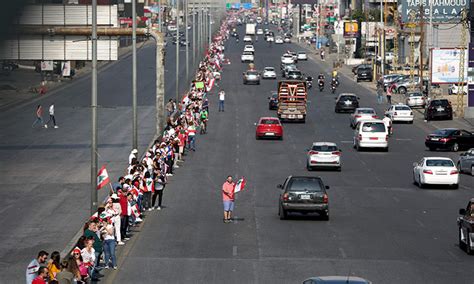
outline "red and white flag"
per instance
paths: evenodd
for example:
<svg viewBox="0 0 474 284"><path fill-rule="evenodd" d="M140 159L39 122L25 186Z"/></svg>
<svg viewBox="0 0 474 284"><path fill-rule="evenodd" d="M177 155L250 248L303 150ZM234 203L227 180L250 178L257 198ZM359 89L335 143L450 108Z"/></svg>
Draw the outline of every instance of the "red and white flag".
<svg viewBox="0 0 474 284"><path fill-rule="evenodd" d="M234 187L234 193L237 193L244 190L245 188L246 182L245 177L242 177L242 178L238 180Z"/></svg>
<svg viewBox="0 0 474 284"><path fill-rule="evenodd" d="M107 171L105 167L105 165L103 165L99 171L97 177L97 189L99 190L110 182L110 179Z"/></svg>
<svg viewBox="0 0 474 284"><path fill-rule="evenodd" d="M210 92L211 91L213 87L215 82L215 78L213 78L209 80L207 87L207 92Z"/></svg>

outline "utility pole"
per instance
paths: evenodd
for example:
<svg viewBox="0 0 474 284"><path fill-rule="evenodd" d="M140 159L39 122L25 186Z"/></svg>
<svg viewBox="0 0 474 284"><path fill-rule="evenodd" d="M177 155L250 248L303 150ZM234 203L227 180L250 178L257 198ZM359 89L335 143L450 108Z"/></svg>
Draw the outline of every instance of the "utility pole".
<svg viewBox="0 0 474 284"><path fill-rule="evenodd" d="M138 149L138 138L137 115L137 60L136 37L136 0L132 0L132 107L133 119L132 121L133 149Z"/></svg>
<svg viewBox="0 0 474 284"><path fill-rule="evenodd" d="M90 210L92 215L97 211L98 203L97 178L98 171L97 138L97 0L92 0L92 32L91 36L92 44L92 75L91 79L92 83L91 106L91 121L92 123L91 128L92 132L91 145L91 199Z"/></svg>
<svg viewBox="0 0 474 284"><path fill-rule="evenodd" d="M384 8L383 1L385 0L380 0L380 42L381 42L380 46L379 50L380 48L381 66L381 74L382 78L384 76L385 66L385 36L384 38L385 30L384 23L383 10L383 6Z"/></svg>
<svg viewBox="0 0 474 284"><path fill-rule="evenodd" d="M197 65L196 64L196 60L197 56L196 51L196 15L195 6L195 2L193 2L192 20L193 24L192 26L193 34L192 33L193 41L193 58L192 63L193 61L193 66Z"/></svg>
<svg viewBox="0 0 474 284"><path fill-rule="evenodd" d="M158 30L161 34L162 30L162 21L161 4L161 0L158 0Z"/></svg>
<svg viewBox="0 0 474 284"><path fill-rule="evenodd" d="M210 5L209 6L209 18L208 16L209 22L209 33L208 42L208 46L210 46L212 41L212 19Z"/></svg>
<svg viewBox="0 0 474 284"><path fill-rule="evenodd" d="M423 4L421 4L420 9L420 56L419 73L419 77L420 81L419 85L421 92L423 89L423 71L424 65L423 67L424 47L424 19L423 12L424 14Z"/></svg>
<svg viewBox="0 0 474 284"><path fill-rule="evenodd" d="M179 17L180 19L179 12L179 1L181 0L176 0L176 66L175 91L176 102L178 105L179 101L179 53L180 45L179 26Z"/></svg>
<svg viewBox="0 0 474 284"><path fill-rule="evenodd" d="M188 1L190 0L184 0L184 13L183 13L185 17L185 39L186 43L185 50L185 56L186 64L185 66L186 82L189 78L189 44L188 25Z"/></svg>

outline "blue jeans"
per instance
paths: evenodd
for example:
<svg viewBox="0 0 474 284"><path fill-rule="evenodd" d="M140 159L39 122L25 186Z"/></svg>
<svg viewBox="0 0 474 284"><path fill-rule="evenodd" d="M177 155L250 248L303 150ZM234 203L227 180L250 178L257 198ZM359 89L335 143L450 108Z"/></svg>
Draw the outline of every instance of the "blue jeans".
<svg viewBox="0 0 474 284"><path fill-rule="evenodd" d="M382 104L383 102L383 96L379 95L377 95L377 102L378 104Z"/></svg>
<svg viewBox="0 0 474 284"><path fill-rule="evenodd" d="M218 111L224 111L224 100L219 100Z"/></svg>
<svg viewBox="0 0 474 284"><path fill-rule="evenodd" d="M190 135L189 137L188 135L189 143L189 147L191 150L195 150L195 137L194 135Z"/></svg>
<svg viewBox="0 0 474 284"><path fill-rule="evenodd" d="M115 253L116 247L116 243L115 239L106 239L108 240L104 240L103 244L104 248L105 260L105 265L108 266L110 261L112 262L112 267L113 267L117 266L116 261L116 257Z"/></svg>

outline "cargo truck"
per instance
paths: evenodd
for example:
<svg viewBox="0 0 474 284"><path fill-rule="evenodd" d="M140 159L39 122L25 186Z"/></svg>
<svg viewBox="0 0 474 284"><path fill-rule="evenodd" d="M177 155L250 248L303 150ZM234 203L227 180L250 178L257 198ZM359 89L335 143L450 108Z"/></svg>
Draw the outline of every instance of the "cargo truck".
<svg viewBox="0 0 474 284"><path fill-rule="evenodd" d="M285 121L296 121L305 122L306 115L307 111L307 89L306 82L302 81L295 80L282 81L278 82L278 105L277 114L280 120Z"/></svg>

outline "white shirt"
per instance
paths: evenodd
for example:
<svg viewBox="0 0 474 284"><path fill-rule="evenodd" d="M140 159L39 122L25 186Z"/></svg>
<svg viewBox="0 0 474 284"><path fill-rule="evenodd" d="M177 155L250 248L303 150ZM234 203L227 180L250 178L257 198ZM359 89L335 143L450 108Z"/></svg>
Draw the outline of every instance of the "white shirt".
<svg viewBox="0 0 474 284"><path fill-rule="evenodd" d="M54 115L54 105L51 105L49 108L49 113L50 115Z"/></svg>
<svg viewBox="0 0 474 284"><path fill-rule="evenodd" d="M385 117L384 116L383 121L386 127L390 127L391 125L391 119L389 117Z"/></svg>
<svg viewBox="0 0 474 284"><path fill-rule="evenodd" d="M134 158L136 158L136 155L133 153L132 152L129 156L129 165L131 165L133 157Z"/></svg>
<svg viewBox="0 0 474 284"><path fill-rule="evenodd" d="M29 263L29 264L26 271L26 282L27 284L31 284L33 280L37 277L37 273L39 269L40 265L36 258Z"/></svg>
<svg viewBox="0 0 474 284"><path fill-rule="evenodd" d="M224 101L225 99L225 93L224 92L220 92L219 95L219 99L220 101Z"/></svg>
<svg viewBox="0 0 474 284"><path fill-rule="evenodd" d="M95 251L92 247L90 252L85 248L84 247L81 251L81 255L83 259L83 262L88 263L95 263Z"/></svg>

